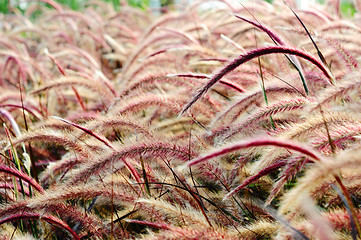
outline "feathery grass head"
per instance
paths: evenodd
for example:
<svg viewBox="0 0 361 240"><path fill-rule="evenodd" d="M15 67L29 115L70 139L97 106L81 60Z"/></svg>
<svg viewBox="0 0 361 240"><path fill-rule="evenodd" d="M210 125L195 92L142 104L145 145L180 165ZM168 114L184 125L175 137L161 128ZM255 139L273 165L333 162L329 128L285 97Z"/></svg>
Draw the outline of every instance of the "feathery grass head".
<svg viewBox="0 0 361 240"><path fill-rule="evenodd" d="M334 238L355 239L361 234L359 206L361 184L360 153L359 59L360 31L358 15L346 19L336 1L305 10L298 9L295 1L252 2L239 4L226 0L217 2L224 8L207 8L209 1L203 0L181 7L184 11L153 14L151 10L134 9L125 3L117 9L103 1L87 2L82 9L75 11L53 0L30 3L22 13L14 8L14 14L0 15L0 124L0 212L1 236L18 238L30 236L35 239L51 238L98 239L290 239L294 237L327 239ZM355 4L355 10L360 10L360 4Z"/></svg>

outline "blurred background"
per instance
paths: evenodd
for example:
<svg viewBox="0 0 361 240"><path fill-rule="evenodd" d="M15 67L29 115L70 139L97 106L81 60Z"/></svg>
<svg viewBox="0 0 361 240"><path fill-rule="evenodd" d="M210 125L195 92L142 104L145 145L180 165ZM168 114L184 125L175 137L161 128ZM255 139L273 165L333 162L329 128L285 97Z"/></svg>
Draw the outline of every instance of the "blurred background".
<svg viewBox="0 0 361 240"><path fill-rule="evenodd" d="M108 2L113 5L116 10L125 5L129 5L146 10L152 10L155 14L159 14L164 11L182 9L194 0L99 0L104 2ZM0 13L10 13L16 10L22 12L32 3L37 2L45 5L45 1L35 0L0 0ZM346 15L352 17L356 11L354 5L356 0L335 0L339 2L341 11ZM92 0L53 0L67 6L71 9L76 10L80 10L89 2ZM297 7L300 9L306 9L310 6L315 3L323 4L327 4L328 0L296 0ZM225 5L222 1L208 1L204 4L204 8L221 7ZM224 0L231 3L237 4L254 1L255 0ZM267 2L271 3L275 0L263 0Z"/></svg>

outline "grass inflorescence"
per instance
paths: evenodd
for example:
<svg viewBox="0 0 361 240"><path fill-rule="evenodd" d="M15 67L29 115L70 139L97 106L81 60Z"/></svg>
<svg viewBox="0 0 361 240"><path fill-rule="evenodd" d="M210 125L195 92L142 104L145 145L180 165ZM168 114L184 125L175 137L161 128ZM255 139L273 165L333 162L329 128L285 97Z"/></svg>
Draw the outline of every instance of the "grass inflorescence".
<svg viewBox="0 0 361 240"><path fill-rule="evenodd" d="M336 0L306 10L297 9L295 1L252 1L239 5L230 1L219 1L222 7L207 8L206 1L198 1L182 7L182 11L162 8L161 14L123 4L115 7L103 1L88 2L82 9L63 5L51 0L43 0L39 3L31 2L23 12L12 9L12 13L0 15L0 179L0 239L313 239L356 239L361 236L360 211L361 167L360 64L361 25L359 19L359 1L352 5L353 15L345 15Z"/></svg>

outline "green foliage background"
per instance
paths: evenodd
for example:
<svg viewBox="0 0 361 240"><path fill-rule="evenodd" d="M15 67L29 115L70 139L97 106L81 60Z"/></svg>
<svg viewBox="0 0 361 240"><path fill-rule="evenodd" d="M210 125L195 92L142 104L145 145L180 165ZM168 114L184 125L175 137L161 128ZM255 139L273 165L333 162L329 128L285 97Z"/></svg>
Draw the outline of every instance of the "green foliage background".
<svg viewBox="0 0 361 240"><path fill-rule="evenodd" d="M6 13L4 14L11 12L11 6L16 8L20 10L20 11L24 11L24 10L20 5L20 1L18 0L0 0L0 13ZM80 10L84 5L88 1L84 0L54 0L57 2L61 4L65 5L74 10ZM127 0L128 4L134 7L137 7L145 9L145 8L149 7L150 1L151 0ZM119 9L121 5L121 0L101 0L103 1L112 3L115 9Z"/></svg>
<svg viewBox="0 0 361 240"><path fill-rule="evenodd" d="M7 13L11 12L10 1L12 6L20 10L21 11L25 11L20 6L20 0L0 0L0 13ZM345 17L352 17L356 11L352 1L348 0L342 0L340 4L340 9L342 13ZM88 0L54 0L61 4L65 5L74 10L80 10L87 1ZM146 9L150 6L150 0L126 0L130 6ZM103 0L101 1L109 2L113 4L114 9L118 10L121 6L121 0ZM162 6L168 5L173 1L169 0L159 0ZM316 2L322 3L326 3L328 0L319 0ZM264 0L272 4L273 0Z"/></svg>

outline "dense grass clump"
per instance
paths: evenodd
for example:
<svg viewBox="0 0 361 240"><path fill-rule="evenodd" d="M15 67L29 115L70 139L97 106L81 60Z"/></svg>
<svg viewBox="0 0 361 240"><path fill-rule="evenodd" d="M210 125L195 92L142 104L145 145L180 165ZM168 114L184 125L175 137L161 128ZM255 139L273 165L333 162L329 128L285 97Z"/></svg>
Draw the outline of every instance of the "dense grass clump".
<svg viewBox="0 0 361 240"><path fill-rule="evenodd" d="M251 1L241 6L222 0L223 8L204 8L205 1L194 2L181 11L155 16L150 12L125 5L116 10L108 3L91 1L80 11L74 11L51 0L42 0L48 5L31 3L24 13L16 12L0 16L0 122L0 239L323 239L356 239L361 236L360 220L361 156L360 151L361 117L360 113L361 73L359 69L361 50L360 4L354 4L353 17L347 19L335 0L300 11L292 1L275 1L271 4L264 1Z"/></svg>

